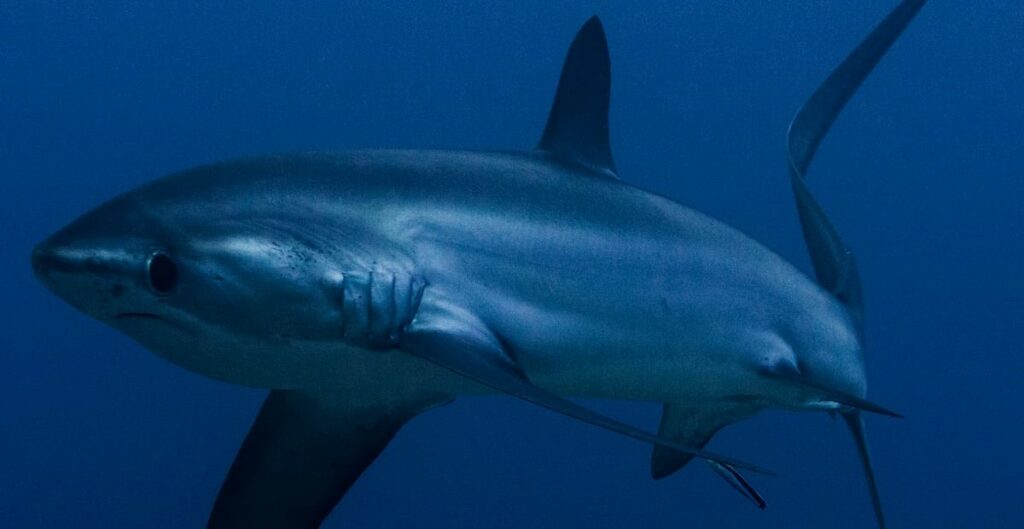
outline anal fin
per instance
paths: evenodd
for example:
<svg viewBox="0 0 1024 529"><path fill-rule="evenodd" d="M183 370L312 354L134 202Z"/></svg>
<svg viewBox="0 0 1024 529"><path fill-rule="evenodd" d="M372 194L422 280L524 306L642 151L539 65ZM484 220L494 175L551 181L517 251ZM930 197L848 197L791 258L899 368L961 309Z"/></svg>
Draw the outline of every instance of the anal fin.
<svg viewBox="0 0 1024 529"><path fill-rule="evenodd" d="M659 429L659 436L675 440L683 444L697 448L703 448L717 431L726 424L711 414L701 412L695 408L679 404L665 403ZM694 456L661 446L654 446L652 450L651 465L651 474L654 479L662 479L671 475L685 466Z"/></svg>
<svg viewBox="0 0 1024 529"><path fill-rule="evenodd" d="M690 447L703 448L720 429L749 415L749 411L734 407L726 407L707 405L698 407L665 402L659 432L659 436L677 441ZM685 466L694 456L657 445L653 447L651 461L651 474L654 479L663 479L673 474ZM707 459L709 466L734 489L749 499L759 508L763 509L767 506L765 500L741 474L731 465Z"/></svg>

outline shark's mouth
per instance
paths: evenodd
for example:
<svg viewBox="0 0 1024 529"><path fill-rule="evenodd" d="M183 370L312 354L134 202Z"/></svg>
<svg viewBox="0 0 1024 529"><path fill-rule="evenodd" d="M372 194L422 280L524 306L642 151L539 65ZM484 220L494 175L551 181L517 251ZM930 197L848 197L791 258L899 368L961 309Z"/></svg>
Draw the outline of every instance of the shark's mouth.
<svg viewBox="0 0 1024 529"><path fill-rule="evenodd" d="M143 312L124 312L116 315L117 320L132 319L138 318L143 319L159 320L166 321L165 318L155 314Z"/></svg>
<svg viewBox="0 0 1024 529"><path fill-rule="evenodd" d="M152 313L144 312L123 312L115 315L115 319L119 322L129 321L130 322L154 322L191 335L196 333L180 323L167 318L163 316Z"/></svg>

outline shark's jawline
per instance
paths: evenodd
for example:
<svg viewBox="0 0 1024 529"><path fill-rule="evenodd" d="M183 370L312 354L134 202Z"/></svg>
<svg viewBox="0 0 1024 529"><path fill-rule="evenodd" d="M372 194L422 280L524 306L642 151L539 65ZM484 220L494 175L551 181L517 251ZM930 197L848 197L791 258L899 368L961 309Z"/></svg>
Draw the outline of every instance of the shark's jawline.
<svg viewBox="0 0 1024 529"><path fill-rule="evenodd" d="M159 320L164 321L165 319L158 315L150 313L142 312L123 312L116 315L116 319L130 319L134 318L145 319Z"/></svg>

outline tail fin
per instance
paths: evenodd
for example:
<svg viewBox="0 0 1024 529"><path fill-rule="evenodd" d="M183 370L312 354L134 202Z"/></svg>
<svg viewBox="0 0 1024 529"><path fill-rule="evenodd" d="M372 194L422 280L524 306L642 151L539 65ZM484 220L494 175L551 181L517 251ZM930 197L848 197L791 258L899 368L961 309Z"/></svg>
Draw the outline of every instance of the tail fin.
<svg viewBox="0 0 1024 529"><path fill-rule="evenodd" d="M862 333L863 321L863 303L859 276L853 254L845 245L806 185L805 174L820 143L845 105L889 48L915 16L927 0L904 0L864 39L830 75L798 112L790 126L788 137L789 168L802 229L818 282L844 304ZM868 483L879 527L885 529L884 518L874 473L870 459L860 410L845 413L844 417L855 439ZM869 410L884 413L884 409Z"/></svg>
<svg viewBox="0 0 1024 529"><path fill-rule="evenodd" d="M869 490L879 529L885 529L886 525L880 497L873 468L865 433L863 420L859 410L855 410L842 415L847 424L855 441Z"/></svg>
<svg viewBox="0 0 1024 529"><path fill-rule="evenodd" d="M829 76L801 108L791 123L788 134L788 148L790 172L804 236L819 283L845 304L860 326L862 319L862 297L859 276L852 252L846 246L805 184L806 172L822 140L848 101L927 0L904 0L865 38Z"/></svg>

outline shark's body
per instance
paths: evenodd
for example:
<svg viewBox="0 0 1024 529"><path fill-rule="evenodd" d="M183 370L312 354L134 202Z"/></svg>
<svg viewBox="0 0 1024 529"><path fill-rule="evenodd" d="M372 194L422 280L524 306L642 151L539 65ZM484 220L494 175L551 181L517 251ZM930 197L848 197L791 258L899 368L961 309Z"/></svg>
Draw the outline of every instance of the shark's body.
<svg viewBox="0 0 1024 529"><path fill-rule="evenodd" d="M720 428L770 407L842 411L858 441L880 522L881 513L859 411L890 412L866 401L859 284L853 259L802 182L815 148L839 110L923 2L908 0L893 12L823 86L793 122L790 151L792 181L817 280L810 279L774 253L725 224L617 180L607 141L608 61L603 32L595 18L585 26L571 48L540 148L531 152L375 151L262 157L201 167L166 177L125 194L77 220L40 245L32 257L38 277L68 301L185 368L232 383L273 389L234 465L211 516L210 527L316 527L406 420L459 394L502 392L653 444L652 475L666 477L696 456L709 462L732 486L763 507L763 500L736 469L757 467L701 449ZM583 409L565 397L592 397L665 402L658 436Z"/></svg>
<svg viewBox="0 0 1024 529"><path fill-rule="evenodd" d="M267 157L202 167L154 183L120 198L137 208L173 218L176 229L227 247L249 246L254 259L272 259L279 267L303 268L312 277L346 276L348 288L336 281L311 286L322 291L323 306L309 306L311 319L337 319L336 335L312 335L285 328L256 333L249 354L235 357L219 353L218 333L237 334L247 321L219 326L188 348L174 342L160 353L188 368L238 384L287 389L354 387L387 379L453 394L486 389L408 355L361 347L396 329L406 315L433 303L451 303L475 314L502 340L533 382L562 395L674 402L734 398L751 412L770 404L756 387L744 393L735 389L764 354L779 353L817 319L845 319L845 312L834 298L784 260L731 227L671 201L604 177L533 154L450 151L364 151L347 153ZM815 340L828 350L827 339L857 343L844 324ZM422 300L408 294L420 285L429 285ZM858 365L836 366L849 371L857 384ZM154 215L152 221L166 225L172 220Z"/></svg>

